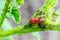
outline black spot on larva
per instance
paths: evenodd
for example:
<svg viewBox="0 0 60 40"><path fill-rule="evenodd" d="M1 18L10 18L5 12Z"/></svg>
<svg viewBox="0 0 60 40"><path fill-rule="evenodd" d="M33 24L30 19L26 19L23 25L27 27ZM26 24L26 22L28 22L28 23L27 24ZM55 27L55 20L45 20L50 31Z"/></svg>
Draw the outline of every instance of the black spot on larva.
<svg viewBox="0 0 60 40"><path fill-rule="evenodd" d="M46 25L40 25L38 22L38 26L41 28L46 28Z"/></svg>

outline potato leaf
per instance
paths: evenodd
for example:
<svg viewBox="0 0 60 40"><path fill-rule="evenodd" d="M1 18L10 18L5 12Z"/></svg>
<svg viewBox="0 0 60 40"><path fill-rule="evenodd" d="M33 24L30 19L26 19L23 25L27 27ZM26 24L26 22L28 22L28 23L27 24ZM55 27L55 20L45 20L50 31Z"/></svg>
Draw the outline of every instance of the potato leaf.
<svg viewBox="0 0 60 40"><path fill-rule="evenodd" d="M11 13L13 16L16 23L20 23L21 19L21 14L17 7L14 6L12 9Z"/></svg>
<svg viewBox="0 0 60 40"><path fill-rule="evenodd" d="M16 0L16 1L19 5L23 5L24 4L24 0Z"/></svg>

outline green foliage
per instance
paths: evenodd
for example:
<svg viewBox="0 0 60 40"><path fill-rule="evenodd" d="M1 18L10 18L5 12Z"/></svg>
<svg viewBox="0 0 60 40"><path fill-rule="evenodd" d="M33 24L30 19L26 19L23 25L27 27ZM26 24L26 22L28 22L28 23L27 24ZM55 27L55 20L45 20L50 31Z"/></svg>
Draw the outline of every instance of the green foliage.
<svg viewBox="0 0 60 40"><path fill-rule="evenodd" d="M57 5L58 1L56 0L46 0L46 1L40 9L41 10L44 12L47 12Z"/></svg>
<svg viewBox="0 0 60 40"><path fill-rule="evenodd" d="M16 1L19 5L23 5L24 4L24 0L16 0Z"/></svg>
<svg viewBox="0 0 60 40"><path fill-rule="evenodd" d="M7 18L11 18L16 22L14 23L18 23L16 24L20 23L21 19L21 13L19 9L21 5L18 5L16 2L16 0L15 1L11 0L9 4L8 11L6 15Z"/></svg>
<svg viewBox="0 0 60 40"><path fill-rule="evenodd" d="M17 7L13 7L11 13L12 14L14 18L16 23L20 23L21 19L21 14Z"/></svg>

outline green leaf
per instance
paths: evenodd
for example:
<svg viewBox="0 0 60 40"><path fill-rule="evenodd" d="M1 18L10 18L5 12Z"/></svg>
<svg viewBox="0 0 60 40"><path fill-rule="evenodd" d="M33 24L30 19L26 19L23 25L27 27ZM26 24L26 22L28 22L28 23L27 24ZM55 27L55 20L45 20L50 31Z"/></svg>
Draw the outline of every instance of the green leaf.
<svg viewBox="0 0 60 40"><path fill-rule="evenodd" d="M19 5L23 5L24 4L24 0L16 0L16 1Z"/></svg>
<svg viewBox="0 0 60 40"><path fill-rule="evenodd" d="M11 0L11 2L9 4L8 11L6 15L6 18L11 18L16 22L14 23L18 23L16 24L20 23L21 19L21 13L19 9L20 7L21 6L16 3L16 0L15 1Z"/></svg>
<svg viewBox="0 0 60 40"><path fill-rule="evenodd" d="M12 9L11 13L13 16L16 23L20 23L21 19L21 13L18 9L18 8L14 6Z"/></svg>

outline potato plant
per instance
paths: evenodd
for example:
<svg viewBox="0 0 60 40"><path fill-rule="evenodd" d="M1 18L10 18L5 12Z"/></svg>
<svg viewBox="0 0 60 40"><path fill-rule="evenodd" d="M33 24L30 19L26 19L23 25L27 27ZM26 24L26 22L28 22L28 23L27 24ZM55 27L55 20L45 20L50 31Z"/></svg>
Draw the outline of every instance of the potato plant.
<svg viewBox="0 0 60 40"><path fill-rule="evenodd" d="M38 9L32 17L31 15L31 18L27 20L27 21L24 25L20 26L15 27L17 28L12 28L8 20L6 19L10 18L13 19L16 24L19 24L21 20L21 11L18 9L24 4L24 0L0 0L1 7L0 8L1 9L0 14L0 40L15 40L13 37L14 34L18 34L19 36L23 36L22 35L27 33L38 32L48 30L60 31L60 25L59 21L60 23L59 19L60 15L59 13L60 13L58 8L58 10L54 10L54 7L57 5L58 1L59 0L46 0L43 5L39 8L39 11ZM32 34L36 36L34 33ZM39 40L39 38L37 39Z"/></svg>

